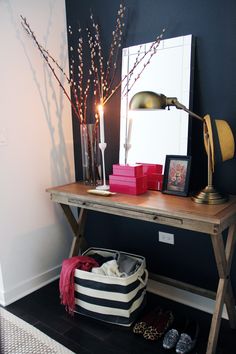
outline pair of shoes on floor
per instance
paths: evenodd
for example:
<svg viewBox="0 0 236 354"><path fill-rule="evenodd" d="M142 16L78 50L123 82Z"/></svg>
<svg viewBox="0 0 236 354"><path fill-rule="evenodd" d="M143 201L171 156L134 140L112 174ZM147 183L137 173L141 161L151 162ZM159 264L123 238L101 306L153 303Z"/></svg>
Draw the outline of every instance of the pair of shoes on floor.
<svg viewBox="0 0 236 354"><path fill-rule="evenodd" d="M173 322L174 318L173 313L170 311L164 311L159 307L158 307L148 313L138 322L134 325L133 329L133 333L143 335L144 338L148 340L154 341L159 339L166 331Z"/></svg>
<svg viewBox="0 0 236 354"><path fill-rule="evenodd" d="M199 326L197 322L193 320L188 321L180 320L175 320L172 327L165 335L163 341L163 347L166 349L171 349L175 348L176 353L180 354L184 354L188 353L195 347L199 331Z"/></svg>

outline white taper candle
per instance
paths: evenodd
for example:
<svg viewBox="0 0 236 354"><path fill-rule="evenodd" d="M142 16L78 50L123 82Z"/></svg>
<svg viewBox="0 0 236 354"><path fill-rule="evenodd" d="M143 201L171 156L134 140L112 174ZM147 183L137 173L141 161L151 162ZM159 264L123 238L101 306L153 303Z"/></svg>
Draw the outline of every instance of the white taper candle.
<svg viewBox="0 0 236 354"><path fill-rule="evenodd" d="M103 107L104 106L100 105L98 107L99 114L100 130L100 142L103 143L105 142L105 138L104 123L104 114Z"/></svg>

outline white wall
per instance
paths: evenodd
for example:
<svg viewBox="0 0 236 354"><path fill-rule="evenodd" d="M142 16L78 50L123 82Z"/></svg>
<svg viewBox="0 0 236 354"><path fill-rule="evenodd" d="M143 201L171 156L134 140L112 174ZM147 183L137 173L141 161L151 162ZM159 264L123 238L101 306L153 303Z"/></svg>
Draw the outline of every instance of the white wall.
<svg viewBox="0 0 236 354"><path fill-rule="evenodd" d="M59 275L62 258L67 258L72 238L70 229L59 206L51 202L49 194L44 191L48 187L74 181L73 148L71 113L70 105L55 80L51 75L32 41L25 33L21 25L20 14L26 17L40 42L48 48L55 58L68 69L66 26L64 0L0 0L0 44L1 48L0 61L1 72L0 78L0 201L0 303L4 306L27 294L49 282Z"/></svg>

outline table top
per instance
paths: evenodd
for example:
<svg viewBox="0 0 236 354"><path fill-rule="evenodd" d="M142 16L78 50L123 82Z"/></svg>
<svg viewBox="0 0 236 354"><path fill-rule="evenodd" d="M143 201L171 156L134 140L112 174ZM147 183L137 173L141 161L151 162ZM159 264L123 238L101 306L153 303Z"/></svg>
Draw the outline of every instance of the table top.
<svg viewBox="0 0 236 354"><path fill-rule="evenodd" d="M64 204L80 207L87 209L109 213L158 223L212 234L216 234L222 231L230 225L236 222L236 196L230 196L229 201L225 203L217 205L209 205L194 203L190 197L183 197L164 194L160 192L150 190L143 194L139 195L132 195L116 193L116 194L109 196L91 195L86 190L93 188L80 182L76 182L68 184L49 188L46 191L50 193L53 201Z"/></svg>

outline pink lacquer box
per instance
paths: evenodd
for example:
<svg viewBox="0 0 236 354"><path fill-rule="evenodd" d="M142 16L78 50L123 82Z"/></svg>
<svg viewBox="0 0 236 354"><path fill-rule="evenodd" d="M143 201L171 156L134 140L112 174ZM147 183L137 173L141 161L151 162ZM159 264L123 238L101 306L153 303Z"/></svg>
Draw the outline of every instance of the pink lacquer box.
<svg viewBox="0 0 236 354"><path fill-rule="evenodd" d="M159 164L140 163L143 167L143 172L147 177L147 188L153 190L162 190L163 176L162 172L163 170L163 165Z"/></svg>
<svg viewBox="0 0 236 354"><path fill-rule="evenodd" d="M142 164L128 165L113 164L113 175L127 176L134 177L139 177L143 176L143 168Z"/></svg>
<svg viewBox="0 0 236 354"><path fill-rule="evenodd" d="M164 165L158 164L141 163L137 163L143 166L143 173L149 175L153 173L155 173L162 174L163 166Z"/></svg>
<svg viewBox="0 0 236 354"><path fill-rule="evenodd" d="M147 176L143 172L143 167L141 164L129 165L125 165L113 164L113 174L109 176L109 183L111 192L115 192L127 194L132 194L136 195L144 193L147 191Z"/></svg>
<svg viewBox="0 0 236 354"><path fill-rule="evenodd" d="M152 174L147 176L147 185L148 189L161 191L162 190L163 176L162 174L154 173Z"/></svg>
<svg viewBox="0 0 236 354"><path fill-rule="evenodd" d="M110 190L111 192L115 192L127 194L131 194L136 195L144 193L147 191L147 176L143 175L143 176L136 177L128 176L114 175L114 174L109 176L109 180Z"/></svg>

